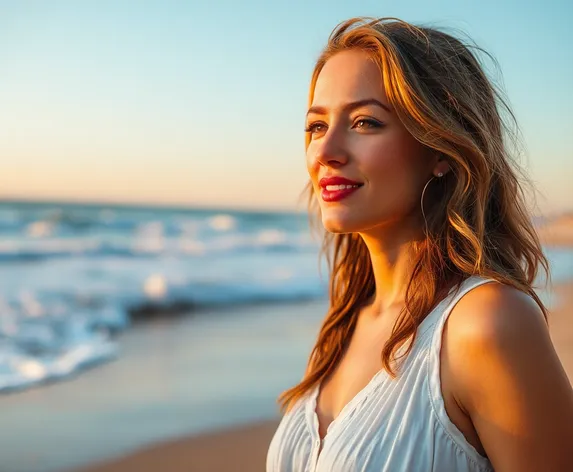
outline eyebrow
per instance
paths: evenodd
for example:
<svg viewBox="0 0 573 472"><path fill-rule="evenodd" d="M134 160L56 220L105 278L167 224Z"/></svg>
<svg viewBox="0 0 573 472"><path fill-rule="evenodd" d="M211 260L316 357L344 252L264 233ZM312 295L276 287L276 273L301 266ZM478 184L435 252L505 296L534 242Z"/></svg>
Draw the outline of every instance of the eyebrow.
<svg viewBox="0 0 573 472"><path fill-rule="evenodd" d="M369 98L371 99L366 99L348 103L342 107L343 111L347 111L362 107L369 105L375 105L380 107L390 113L392 112L389 107L378 100L373 98ZM320 106L311 106L307 112L307 116L312 113L317 114L326 114L328 110L324 107Z"/></svg>

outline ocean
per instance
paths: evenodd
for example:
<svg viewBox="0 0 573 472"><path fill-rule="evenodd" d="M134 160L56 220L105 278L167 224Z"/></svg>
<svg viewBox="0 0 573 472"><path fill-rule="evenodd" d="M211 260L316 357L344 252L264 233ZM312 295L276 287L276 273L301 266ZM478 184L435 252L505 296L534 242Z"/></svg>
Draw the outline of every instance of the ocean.
<svg viewBox="0 0 573 472"><path fill-rule="evenodd" d="M318 242L312 239L305 214L123 206L7 202L0 205L0 393L68 376L86 367L114 358L119 354L116 334L135 327L139 321L156 313L189 313L201 307L243 303L292 301L325 297L327 283L319 277Z"/></svg>
<svg viewBox="0 0 573 472"><path fill-rule="evenodd" d="M223 306L261 302L282 302L325 298L327 293L327 273L324 265L319 269L319 242L310 234L306 213L268 212L32 202L2 202L0 208L0 393L13 391L76 374L83 369L121 356L121 338L118 334L137 327L139 323L156 314L192 313L202 307ZM545 248L551 262L553 282L573 277L573 250ZM541 297L550 304L550 294L540 290Z"/></svg>

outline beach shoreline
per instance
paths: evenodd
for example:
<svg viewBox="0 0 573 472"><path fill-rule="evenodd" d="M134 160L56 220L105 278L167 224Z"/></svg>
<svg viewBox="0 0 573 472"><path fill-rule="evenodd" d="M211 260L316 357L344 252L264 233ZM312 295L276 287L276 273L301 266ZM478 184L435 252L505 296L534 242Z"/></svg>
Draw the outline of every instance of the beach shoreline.
<svg viewBox="0 0 573 472"><path fill-rule="evenodd" d="M153 320L128 330L118 338L120 352L116 360L63 380L0 396L0 472L58 472L86 467L100 461L111 461L154 444L189 436L277 419L278 407L276 400L281 391L297 382L303 373L307 355L327 305L326 298L275 303L242 304L224 310L220 307L212 307L183 316Z"/></svg>
<svg viewBox="0 0 573 472"><path fill-rule="evenodd" d="M279 420L275 419L251 423L238 427L228 428L180 438L151 445L138 450L118 459L99 463L76 472L147 472L161 470L167 472L222 472L240 470L256 472L265 470L266 453ZM553 343L569 378L573 383L573 280L557 283L552 287L556 297L556 305L550 308L549 326Z"/></svg>
<svg viewBox="0 0 573 472"><path fill-rule="evenodd" d="M87 371L72 379L1 397L0 466L2 472L138 472L153 471L176 472L263 471L268 446L280 419L277 398L281 391L295 384L305 365L307 355L327 307L327 300L321 300L239 306L229 311L214 309L184 317L153 321L126 332L120 339L121 353L117 360ZM549 287L554 295L549 318L551 337L569 378L573 382L573 280L556 283ZM210 360L207 369L236 376L232 395L211 407L213 396L220 394L226 384L201 381L203 373L194 363L201 355ZM233 350L247 343L236 360L226 352L219 354L212 345L214 339ZM240 362L257 363L245 371ZM262 375L265 379L264 385L253 386ZM260 352L269 353L261 361ZM200 391L193 382L203 384Z"/></svg>

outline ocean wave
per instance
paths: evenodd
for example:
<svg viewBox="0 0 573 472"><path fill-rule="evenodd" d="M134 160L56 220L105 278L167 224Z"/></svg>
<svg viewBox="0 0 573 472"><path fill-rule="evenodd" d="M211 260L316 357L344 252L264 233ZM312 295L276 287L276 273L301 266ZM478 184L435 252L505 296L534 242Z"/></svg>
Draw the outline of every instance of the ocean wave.
<svg viewBox="0 0 573 472"><path fill-rule="evenodd" d="M315 251L318 244L306 235L291 234L275 229L265 229L253 234L234 234L222 235L205 240L184 237L170 238L147 233L128 239L108 238L48 238L23 240L19 239L6 239L0 242L0 262L19 262L42 261L55 258L86 256L93 257L120 256L128 258L171 255L176 256L193 256L219 253L242 252L288 252Z"/></svg>
<svg viewBox="0 0 573 472"><path fill-rule="evenodd" d="M29 280L30 287L35 284L36 289L12 291L7 284L0 300L0 337L3 341L0 353L0 392L8 392L72 375L89 366L115 358L118 354L117 335L139 323L144 323L152 318L186 314L210 306L230 306L242 303L277 302L324 297L327 289L317 277L310 275L304 263L279 264L269 268L266 257L252 262L254 271L247 276L241 268L244 260L230 264L224 274L219 274L216 266L209 270L184 272L185 265L166 266L164 272L148 272L144 277L139 272L143 267L117 266L112 270L103 265L81 274L76 271L86 264L74 264L60 267L61 279L58 285L50 280Z"/></svg>
<svg viewBox="0 0 573 472"><path fill-rule="evenodd" d="M65 205L31 204L0 205L0 392L12 391L73 375L88 367L120 356L121 333L153 318L187 314L205 307L231 307L239 303L279 302L326 297L327 291L327 267L318 263L319 242L310 236L304 215L271 213ZM555 279L573 276L573 251L548 251Z"/></svg>

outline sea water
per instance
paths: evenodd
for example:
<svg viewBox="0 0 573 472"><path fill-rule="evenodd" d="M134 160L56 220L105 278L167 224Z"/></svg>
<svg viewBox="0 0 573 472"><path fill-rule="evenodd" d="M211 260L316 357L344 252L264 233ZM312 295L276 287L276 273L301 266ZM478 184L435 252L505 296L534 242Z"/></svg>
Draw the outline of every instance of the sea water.
<svg viewBox="0 0 573 472"><path fill-rule="evenodd" d="M205 306L257 302L288 301L324 297L327 283L319 277L318 242L310 235L306 214L191 209L37 203L1 203L0 208L0 393L67 376L85 367L116 357L119 349L113 334L134 327L134 317L156 312L189 311Z"/></svg>
<svg viewBox="0 0 573 472"><path fill-rule="evenodd" d="M115 333L136 328L136 319L153 312L192 311L196 308L214 305L235 305L239 303L292 301L325 297L327 292L326 266L319 266L319 242L310 234L307 215L302 213L230 211L199 209L19 202L0 202L0 393L75 374L83 368L120 356ZM569 249L546 248L554 282L573 277L573 251ZM550 292L540 290L539 294L546 303L552 303Z"/></svg>

